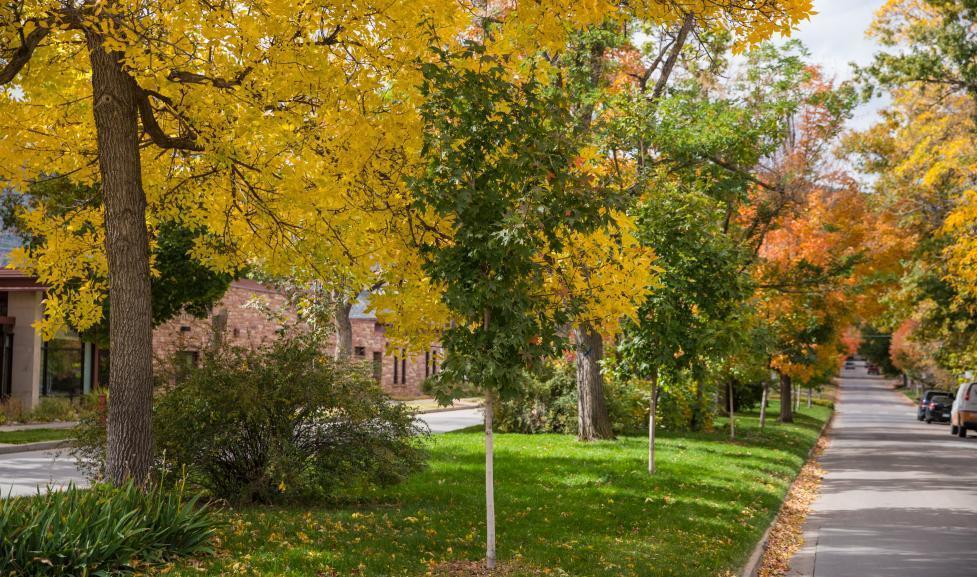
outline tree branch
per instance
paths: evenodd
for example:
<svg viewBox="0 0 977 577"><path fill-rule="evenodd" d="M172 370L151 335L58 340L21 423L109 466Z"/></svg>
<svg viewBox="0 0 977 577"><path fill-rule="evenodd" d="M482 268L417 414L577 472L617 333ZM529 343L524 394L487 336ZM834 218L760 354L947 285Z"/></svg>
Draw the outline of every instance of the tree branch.
<svg viewBox="0 0 977 577"><path fill-rule="evenodd" d="M144 131L157 146L163 149L172 149L192 151L203 151L203 146L197 141L196 134L187 134L176 137L166 134L158 123L147 93L140 89L139 91L138 108Z"/></svg>
<svg viewBox="0 0 977 577"><path fill-rule="evenodd" d="M174 70L169 73L167 79L173 82L187 84L208 84L216 88L223 89L228 89L240 86L253 69L253 67L249 66L242 70L232 79L217 78L192 72L179 70Z"/></svg>
<svg viewBox="0 0 977 577"><path fill-rule="evenodd" d="M14 51L12 55L0 71L0 85L6 84L12 81L23 68L30 60L36 48L48 34L50 30L45 26L39 26L33 30L25 37L22 45Z"/></svg>

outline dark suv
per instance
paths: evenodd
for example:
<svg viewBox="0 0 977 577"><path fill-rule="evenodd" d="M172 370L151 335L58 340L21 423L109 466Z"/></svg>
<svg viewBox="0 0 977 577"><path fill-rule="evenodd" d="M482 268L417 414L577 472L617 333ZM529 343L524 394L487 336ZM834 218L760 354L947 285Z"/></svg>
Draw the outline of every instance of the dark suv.
<svg viewBox="0 0 977 577"><path fill-rule="evenodd" d="M937 390L926 390L920 398L919 404L917 408L917 418L920 422L926 420L927 422L938 421L946 421L950 419L948 415L945 419L942 415L950 412L950 407L953 400L953 395L945 391ZM931 411L933 415L932 419L929 415ZM938 404L941 409L936 409ZM937 397L946 397L944 398L935 398ZM945 412L942 408L945 407Z"/></svg>

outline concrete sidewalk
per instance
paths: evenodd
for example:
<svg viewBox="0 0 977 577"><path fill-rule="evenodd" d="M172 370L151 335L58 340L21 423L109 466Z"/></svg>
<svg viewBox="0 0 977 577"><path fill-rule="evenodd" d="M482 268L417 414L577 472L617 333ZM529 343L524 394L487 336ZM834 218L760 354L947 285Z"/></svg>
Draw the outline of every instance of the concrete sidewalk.
<svg viewBox="0 0 977 577"><path fill-rule="evenodd" d="M883 379L868 377L861 368L843 373L836 416L830 435L831 443L819 461L826 472L821 490L804 527L805 547L791 560L791 577L972 577L977 575L977 438L958 439L950 435L948 425L927 425L916 420L914 407Z"/></svg>

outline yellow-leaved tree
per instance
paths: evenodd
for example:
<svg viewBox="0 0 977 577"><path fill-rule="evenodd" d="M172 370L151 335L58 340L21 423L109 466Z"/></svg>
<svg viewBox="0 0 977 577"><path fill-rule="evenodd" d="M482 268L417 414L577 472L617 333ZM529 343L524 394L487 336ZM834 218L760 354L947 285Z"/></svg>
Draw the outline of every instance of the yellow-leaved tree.
<svg viewBox="0 0 977 577"><path fill-rule="evenodd" d="M0 180L21 191L32 181L56 175L99 187L102 203L72 216L93 226L77 228L38 216L27 219L48 243L37 251L21 255L20 262L49 286L43 332L52 335L67 318L82 329L100 320L100 300L111 297L110 331L112 400L109 407L107 473L112 482L144 481L150 466L152 372L149 244L156 224L168 219L211 231L225 251L201 243L193 255L217 269L230 269L255 257L270 262L330 257L341 251L341 243L318 239L313 251L295 250L326 221L338 226L355 217L344 212L351 198L390 172L386 167L419 137L410 111L417 62L437 37L456 38L470 18L455 2L245 2L17 0L0 5Z"/></svg>

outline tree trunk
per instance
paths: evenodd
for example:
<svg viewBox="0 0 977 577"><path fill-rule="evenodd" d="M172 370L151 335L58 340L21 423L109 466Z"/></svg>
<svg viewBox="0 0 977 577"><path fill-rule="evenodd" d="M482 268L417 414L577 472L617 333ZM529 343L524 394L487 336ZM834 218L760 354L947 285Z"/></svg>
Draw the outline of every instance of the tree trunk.
<svg viewBox="0 0 977 577"><path fill-rule="evenodd" d="M782 373L780 376L780 421L784 423L793 423L792 384L790 376Z"/></svg>
<svg viewBox="0 0 977 577"><path fill-rule="evenodd" d="M576 377L578 396L578 440L585 441L614 438L612 426L606 404L600 362L603 356L603 341L600 334L587 325L582 325L574 329L574 335L576 347Z"/></svg>
<svg viewBox="0 0 977 577"><path fill-rule="evenodd" d="M487 392L485 396L484 412L485 418L485 485L486 507L486 565L489 570L493 570L496 565L496 543L495 520L494 487L494 457L493 434L493 392Z"/></svg>
<svg viewBox="0 0 977 577"><path fill-rule="evenodd" d="M735 439L735 414L734 391L733 381L731 379L728 384L728 405L729 417L730 439Z"/></svg>
<svg viewBox="0 0 977 577"><path fill-rule="evenodd" d="M812 395L813 397L813 387L809 387L807 390L807 407L811 409L813 402Z"/></svg>
<svg viewBox="0 0 977 577"><path fill-rule="evenodd" d="M496 545L494 487L494 445L493 430L494 392L488 389L485 393L484 412L485 434L485 486L486 508L486 568L494 571L496 564ZM483 312L483 330L487 333L489 329L491 314L487 307Z"/></svg>
<svg viewBox="0 0 977 577"><path fill-rule="evenodd" d="M655 420L657 405L658 376L657 371L652 375L651 384L651 392L649 402L649 407L650 411L649 418L649 436L648 459L648 473L652 476L655 472Z"/></svg>
<svg viewBox="0 0 977 577"><path fill-rule="evenodd" d="M760 415L759 419L759 423L761 431L763 431L765 426L766 416L766 412L768 399L769 383L764 382L762 393Z"/></svg>
<svg viewBox="0 0 977 577"><path fill-rule="evenodd" d="M146 223L146 199L142 184L137 107L138 99L136 82L122 69L120 53L104 51L99 35L89 30L86 35L92 71L93 105L105 214L106 250L110 283L109 295L112 311L109 320L111 360L109 373L111 397L107 427L107 453L106 470L108 479L118 485L130 479L142 485L147 479L151 464L152 358L151 330L152 324L148 238Z"/></svg>
<svg viewBox="0 0 977 577"><path fill-rule="evenodd" d="M335 335L336 339L334 357L337 360L349 360L352 354L352 327L350 319L350 313L352 305L346 297L337 295L335 303L335 313L334 317L335 325Z"/></svg>

